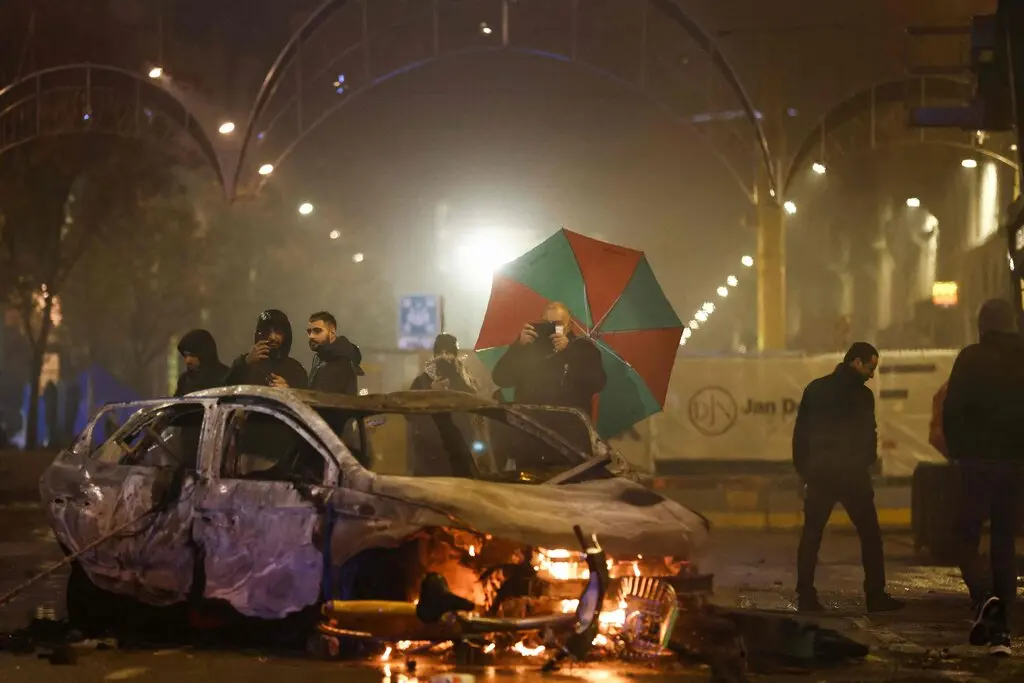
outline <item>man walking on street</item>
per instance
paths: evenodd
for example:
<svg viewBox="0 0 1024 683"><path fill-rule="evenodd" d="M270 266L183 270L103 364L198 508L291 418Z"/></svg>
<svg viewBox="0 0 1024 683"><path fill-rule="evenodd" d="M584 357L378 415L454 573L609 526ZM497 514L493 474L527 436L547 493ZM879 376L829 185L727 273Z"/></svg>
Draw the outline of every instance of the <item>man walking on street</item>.
<svg viewBox="0 0 1024 683"><path fill-rule="evenodd" d="M331 313L324 311L310 315L307 330L309 347L314 353L309 378L309 386L311 390L352 395L358 395L358 377L364 375L361 365L362 356L359 348L345 337L337 335L337 321Z"/></svg>
<svg viewBox="0 0 1024 683"><path fill-rule="evenodd" d="M804 525L799 545L797 577L798 609L802 612L819 612L824 610L815 590L815 571L824 529L836 504L840 503L848 514L859 536L865 577L864 586L867 611L872 612L895 611L905 605L886 593L883 548L871 477L871 468L877 460L877 435L873 392L864 384L873 377L879 361L878 351L865 341L853 344L833 373L814 380L805 389L799 408L793 434L793 458L795 467L805 486Z"/></svg>
<svg viewBox="0 0 1024 683"><path fill-rule="evenodd" d="M958 527L962 575L978 614L969 636L970 643L977 646L990 645L992 655L1010 656L1010 610L1016 597L1017 579L1015 545L1022 495L1024 450L1024 338L1019 334L1014 307L1009 301L994 299L983 304L978 317L979 342L963 349L954 363L943 408L943 428L950 459L959 464L961 485ZM990 520L991 575L987 575L979 551L983 523Z"/></svg>

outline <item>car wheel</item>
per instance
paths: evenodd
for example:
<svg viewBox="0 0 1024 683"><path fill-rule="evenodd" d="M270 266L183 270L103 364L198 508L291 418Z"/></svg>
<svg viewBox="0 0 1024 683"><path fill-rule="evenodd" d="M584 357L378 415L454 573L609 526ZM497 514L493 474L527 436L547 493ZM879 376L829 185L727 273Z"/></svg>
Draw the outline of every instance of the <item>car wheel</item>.
<svg viewBox="0 0 1024 683"><path fill-rule="evenodd" d="M73 562L67 584L65 601L68 620L72 626L88 635L98 634L108 630L116 623L114 617L120 597L101 589L95 585L78 562Z"/></svg>

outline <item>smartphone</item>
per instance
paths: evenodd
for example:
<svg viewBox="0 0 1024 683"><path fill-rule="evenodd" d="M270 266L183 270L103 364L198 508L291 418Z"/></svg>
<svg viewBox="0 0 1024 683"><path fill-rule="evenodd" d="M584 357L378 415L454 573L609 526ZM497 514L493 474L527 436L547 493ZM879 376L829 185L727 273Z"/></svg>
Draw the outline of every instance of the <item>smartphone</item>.
<svg viewBox="0 0 1024 683"><path fill-rule="evenodd" d="M556 333L557 326L554 322L544 321L538 321L531 324L538 336L538 339L549 340L552 335Z"/></svg>

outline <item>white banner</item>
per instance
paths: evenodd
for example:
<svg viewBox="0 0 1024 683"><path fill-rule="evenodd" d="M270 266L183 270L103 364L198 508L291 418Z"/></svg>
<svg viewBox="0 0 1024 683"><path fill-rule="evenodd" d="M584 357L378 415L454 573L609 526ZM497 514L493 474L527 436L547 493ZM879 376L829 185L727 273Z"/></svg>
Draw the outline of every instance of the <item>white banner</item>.
<svg viewBox="0 0 1024 683"><path fill-rule="evenodd" d="M736 460L790 461L793 424L804 388L812 379L832 372L841 359L839 354L822 356L763 358L724 357L718 358L680 358L675 365L664 412L651 420L649 425L653 458L657 461L684 460L708 460L725 462ZM910 475L918 462L942 459L928 443L932 398L947 378L957 352L952 350L882 351L878 374L867 384L875 393L880 455L884 475Z"/></svg>

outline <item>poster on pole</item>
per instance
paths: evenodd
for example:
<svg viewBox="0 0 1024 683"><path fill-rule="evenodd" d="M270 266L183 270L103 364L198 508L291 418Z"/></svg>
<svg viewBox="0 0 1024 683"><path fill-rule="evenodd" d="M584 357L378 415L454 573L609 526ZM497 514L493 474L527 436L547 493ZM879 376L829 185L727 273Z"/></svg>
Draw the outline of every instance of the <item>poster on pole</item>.
<svg viewBox="0 0 1024 683"><path fill-rule="evenodd" d="M399 304L398 347L403 350L410 350L431 349L437 335L443 332L443 302L441 297L436 295L408 295L400 298Z"/></svg>

